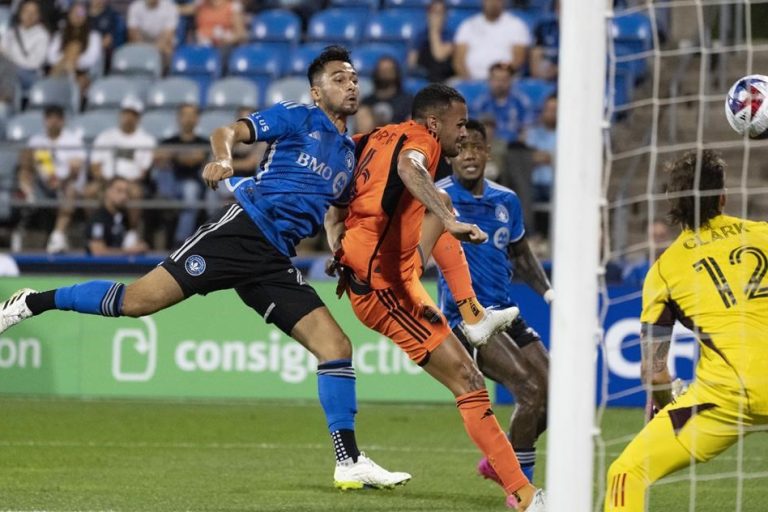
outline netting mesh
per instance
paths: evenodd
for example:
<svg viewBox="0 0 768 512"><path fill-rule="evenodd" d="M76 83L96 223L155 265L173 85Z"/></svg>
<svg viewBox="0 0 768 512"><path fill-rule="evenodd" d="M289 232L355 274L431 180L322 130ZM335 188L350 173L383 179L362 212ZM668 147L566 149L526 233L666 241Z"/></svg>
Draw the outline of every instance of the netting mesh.
<svg viewBox="0 0 768 512"><path fill-rule="evenodd" d="M768 218L768 141L746 140L731 130L725 118L723 104L728 88L737 78L753 73L768 74L768 1L689 0L647 1L607 8L606 29L608 56L607 102L605 112L601 258L599 319L605 328L599 352L598 408L596 418L595 510L603 510L606 469L643 425L643 416L638 409L612 409L614 405L643 405L646 393L640 382L639 315L643 272L678 232L665 226L667 207L663 164L690 150L716 149L729 165L726 176L727 214L759 220ZM765 510L768 496L768 441L762 436L748 436L714 461L677 472L651 487L648 510ZM670 369L689 380L698 351L690 332L676 328L670 355Z"/></svg>

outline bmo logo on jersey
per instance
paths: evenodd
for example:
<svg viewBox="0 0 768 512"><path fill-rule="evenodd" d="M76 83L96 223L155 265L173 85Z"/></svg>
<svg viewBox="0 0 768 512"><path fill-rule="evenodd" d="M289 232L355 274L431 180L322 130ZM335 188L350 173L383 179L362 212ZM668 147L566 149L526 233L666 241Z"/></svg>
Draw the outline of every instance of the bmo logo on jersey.
<svg viewBox="0 0 768 512"><path fill-rule="evenodd" d="M313 172L319 175L326 180L330 180L334 174L332 168L325 163L320 161L315 157L303 152L299 152L299 155L296 161L296 163L303 167L309 168Z"/></svg>

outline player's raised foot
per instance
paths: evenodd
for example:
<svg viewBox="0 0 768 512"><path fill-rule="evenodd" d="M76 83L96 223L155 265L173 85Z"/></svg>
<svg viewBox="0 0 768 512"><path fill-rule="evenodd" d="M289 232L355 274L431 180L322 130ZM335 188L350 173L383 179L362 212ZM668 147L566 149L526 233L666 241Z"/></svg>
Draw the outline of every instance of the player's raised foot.
<svg viewBox="0 0 768 512"><path fill-rule="evenodd" d="M536 489L535 493L528 504L526 505L521 504L517 496L514 494L507 496L506 504L508 508L514 509L520 512L546 512L546 503L545 494L542 489Z"/></svg>
<svg viewBox="0 0 768 512"><path fill-rule="evenodd" d="M498 484L503 487L501 480L487 458L488 457L483 457L479 462L477 466L478 473L484 478L492 480Z"/></svg>
<svg viewBox="0 0 768 512"><path fill-rule="evenodd" d="M479 347L487 343L488 339L493 335L507 328L518 316L520 312L518 308L513 306L508 308L502 309L486 308L484 312L484 316L481 320L474 324L461 323L461 327L468 341L475 347Z"/></svg>
<svg viewBox="0 0 768 512"><path fill-rule="evenodd" d="M26 303L26 297L31 293L37 293L36 291L28 288L17 290L9 299L0 304L0 333L17 324L23 320L32 316L32 312L29 309Z"/></svg>
<svg viewBox="0 0 768 512"><path fill-rule="evenodd" d="M343 462L337 462L334 474L334 483L335 487L341 490L382 489L392 489L396 486L401 485L405 485L411 478L410 474L402 472L391 472L386 470L367 457L364 453L360 453L357 462L353 462L349 459Z"/></svg>

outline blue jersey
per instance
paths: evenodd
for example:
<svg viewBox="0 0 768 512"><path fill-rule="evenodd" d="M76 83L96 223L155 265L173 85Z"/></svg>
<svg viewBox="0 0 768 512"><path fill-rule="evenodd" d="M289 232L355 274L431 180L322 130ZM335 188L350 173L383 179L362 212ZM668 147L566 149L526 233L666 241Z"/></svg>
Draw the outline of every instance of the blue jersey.
<svg viewBox="0 0 768 512"><path fill-rule="evenodd" d="M254 178L228 178L227 184L238 202L271 243L281 252L289 256L295 256L295 246L300 240L316 235L330 205L344 206L348 203L354 165L354 141L346 134L341 134L325 113L317 107L289 102L282 102L270 108L250 114L244 121L249 122L255 141L267 141L270 145Z"/></svg>
<svg viewBox="0 0 768 512"><path fill-rule="evenodd" d="M513 269L508 256L508 245L519 240L524 236L525 231L521 206L517 196L512 190L485 179L482 196L476 197L456 180L453 175L436 182L437 187L446 191L450 196L460 221L476 224L489 235L488 241L480 245L469 243L462 244L470 270L474 290L480 303L484 306L508 307L515 304L511 295L511 281ZM438 284L438 299L440 307L452 327L461 322L461 317L452 295L442 274L440 274Z"/></svg>

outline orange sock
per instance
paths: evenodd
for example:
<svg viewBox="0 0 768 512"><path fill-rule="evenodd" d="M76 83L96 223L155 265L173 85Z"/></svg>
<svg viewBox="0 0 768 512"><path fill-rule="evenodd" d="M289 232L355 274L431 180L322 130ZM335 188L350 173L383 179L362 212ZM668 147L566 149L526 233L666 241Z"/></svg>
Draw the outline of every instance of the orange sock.
<svg viewBox="0 0 768 512"><path fill-rule="evenodd" d="M467 432L471 439L488 459L502 482L505 490L508 495L520 489L529 483L521 468L515 453L507 437L502 430L492 410L487 389L481 389L457 397L456 402Z"/></svg>
<svg viewBox="0 0 768 512"><path fill-rule="evenodd" d="M445 231L438 239L433 249L432 254L448 285L455 300L463 320L468 324L474 324L484 317L484 309L476 299L476 295L472 287L472 282L467 262L460 242Z"/></svg>

